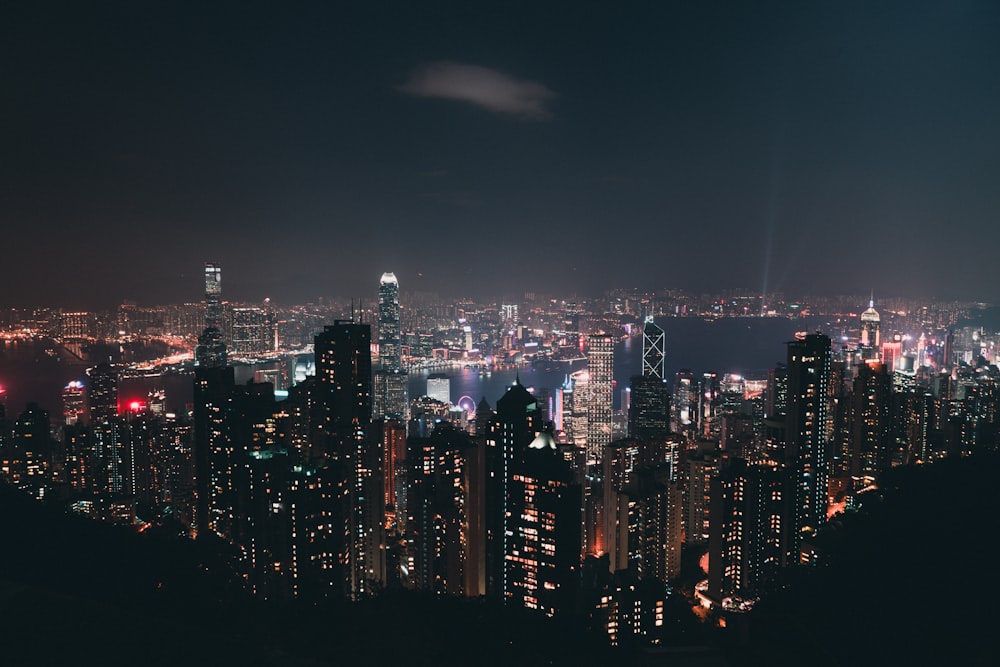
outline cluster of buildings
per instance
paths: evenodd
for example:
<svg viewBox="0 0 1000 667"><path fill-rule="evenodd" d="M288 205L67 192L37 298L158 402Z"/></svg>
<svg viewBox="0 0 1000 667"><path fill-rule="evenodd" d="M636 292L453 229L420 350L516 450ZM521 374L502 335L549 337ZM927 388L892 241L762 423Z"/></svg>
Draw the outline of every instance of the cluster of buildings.
<svg viewBox="0 0 1000 667"><path fill-rule="evenodd" d="M231 356L276 350L276 325L267 312L223 308L220 266L207 264L203 326L194 355L192 400L186 410L172 412L154 391L145 401L125 402L118 395L119 371L107 363L91 369L87 382L66 386L60 440L50 436L50 415L34 404L13 420L0 409L0 473L7 482L106 520L133 524L168 519L189 536L228 542L249 592L270 600L362 599L399 586L444 595L490 598L550 616L581 615L618 645L660 642L666 629L664 610L681 574L681 551L707 557L706 578L693 592L704 606L733 615L749 609L788 565L816 563L822 556L813 540L834 510L847 509L892 466L925 462L1000 446L998 372L984 331L957 346L954 332L931 338L886 331L873 302L859 317L856 337L804 333L787 343L787 360L759 379L684 370L666 377L667 336L651 314L641 320L642 362L622 398L622 425L614 421L614 350L620 334L596 317L584 323L563 311L560 343L588 361L560 388L538 396L517 381L491 406L485 398L475 406L452 406L446 378L430 376L426 396L409 397L408 365L415 349L403 326L397 277L388 272L380 279L377 307L324 325L311 339L312 372L294 380L257 374L239 381ZM448 351L522 354L551 346L553 330L533 331L512 303L495 310L496 335L476 334L485 315L471 303L457 305ZM735 296L731 303L756 308L761 304Z"/></svg>

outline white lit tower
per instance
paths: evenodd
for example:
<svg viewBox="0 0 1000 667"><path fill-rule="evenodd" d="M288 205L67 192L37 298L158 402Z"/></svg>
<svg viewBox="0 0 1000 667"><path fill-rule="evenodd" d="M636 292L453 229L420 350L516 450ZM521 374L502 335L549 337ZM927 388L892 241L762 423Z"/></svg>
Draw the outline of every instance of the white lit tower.
<svg viewBox="0 0 1000 667"><path fill-rule="evenodd" d="M661 382L665 380L664 370L665 348L665 334L663 329L656 325L652 316L646 316L643 328L642 349L642 376L658 378Z"/></svg>
<svg viewBox="0 0 1000 667"><path fill-rule="evenodd" d="M879 354L881 345L880 330L880 315L874 307L873 297L869 302L869 307L861 314L860 345L863 359L876 359Z"/></svg>
<svg viewBox="0 0 1000 667"><path fill-rule="evenodd" d="M374 394L373 417L377 419L382 418L394 418L406 423L408 419L408 376L402 366L401 349L399 287L395 273L387 272L381 276L378 295L378 330L379 364L374 377Z"/></svg>

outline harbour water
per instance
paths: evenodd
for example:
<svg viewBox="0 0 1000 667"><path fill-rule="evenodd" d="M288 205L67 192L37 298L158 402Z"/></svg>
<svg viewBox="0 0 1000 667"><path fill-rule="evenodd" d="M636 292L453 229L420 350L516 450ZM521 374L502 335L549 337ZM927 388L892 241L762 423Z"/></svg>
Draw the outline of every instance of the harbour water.
<svg viewBox="0 0 1000 667"><path fill-rule="evenodd" d="M678 370L686 368L697 372L738 373L750 378L764 378L769 368L786 360L786 342L793 339L796 333L822 331L837 341L842 333L837 326L821 318L724 318L713 320L690 318L665 318L656 322L664 329L666 338L665 370L669 384ZM560 363L540 362L515 368L499 368L486 375L476 368L459 368L411 371L409 388L411 397L425 395L427 375L443 372L450 377L452 403L478 403L484 396L490 405L495 407L496 401L517 378L526 386L535 390L552 389L561 386L568 374L586 367L585 361ZM620 389L629 386L630 376L641 373L642 340L640 335L620 341L615 348L614 373L616 386L615 407L620 403Z"/></svg>
<svg viewBox="0 0 1000 667"><path fill-rule="evenodd" d="M822 330L837 341L842 333L835 325L819 318L791 319L779 318L725 318L711 321L690 317L657 320L666 333L665 370L669 384L678 369L688 368L697 373L713 371L718 373L737 372L749 377L762 378L774 364L785 360L785 342L792 339L797 332ZM60 390L71 380L84 380L87 366L97 362L94 358L76 359L59 353L59 346L48 340L0 340L0 389L6 389L7 414L17 416L29 400L37 402L57 418L61 405ZM586 367L586 361L556 363L544 361L521 366L496 369L489 373L481 373L479 369L454 367L410 372L410 397L425 395L427 376L433 372L446 372L451 381L452 403L475 404L485 397L492 407L518 376L523 384L538 391L560 387L568 374ZM620 401L620 390L628 386L630 377L641 372L641 335L618 342L615 349L614 375L618 390L613 393L616 407ZM171 409L179 409L192 399L190 377L179 375L169 379L168 396ZM135 379L133 392L141 399L147 387Z"/></svg>

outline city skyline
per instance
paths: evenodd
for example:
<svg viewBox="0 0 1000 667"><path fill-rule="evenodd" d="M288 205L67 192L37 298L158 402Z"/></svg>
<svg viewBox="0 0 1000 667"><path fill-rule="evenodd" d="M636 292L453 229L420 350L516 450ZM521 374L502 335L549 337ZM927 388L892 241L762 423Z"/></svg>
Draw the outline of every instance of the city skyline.
<svg viewBox="0 0 1000 667"><path fill-rule="evenodd" d="M356 7L180 4L155 8L111 4L91 6L5 7L0 38L8 63L1 110L5 189L0 212L9 252L0 279L21 287L0 305L96 308L127 300L148 303L197 301L193 284L205 260L227 266L226 293L231 300L305 302L324 296L369 295L370 276L393 270L408 290L484 296L531 289L541 264L555 291L588 293L637 286L708 290L732 286L761 291L864 292L991 301L1000 270L990 255L997 242L997 130L1000 8L990 3L901 3L818 5L603 6L470 8L460 5Z"/></svg>

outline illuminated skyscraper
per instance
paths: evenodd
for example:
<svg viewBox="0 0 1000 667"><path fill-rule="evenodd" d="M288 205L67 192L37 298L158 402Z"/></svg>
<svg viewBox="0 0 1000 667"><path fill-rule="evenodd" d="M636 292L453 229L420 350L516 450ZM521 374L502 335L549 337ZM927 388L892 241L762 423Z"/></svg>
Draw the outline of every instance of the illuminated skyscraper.
<svg viewBox="0 0 1000 667"><path fill-rule="evenodd" d="M205 328L214 328L222 331L223 327L221 267L218 263L205 263Z"/></svg>
<svg viewBox="0 0 1000 667"><path fill-rule="evenodd" d="M408 509L407 530L413 537L414 565L409 575L415 588L440 594L475 596L481 594L478 584L470 586L472 577L467 577L467 571L477 571L475 555L470 551L470 546L477 541L469 529L475 524L470 513L470 482L474 482L469 469L475 459L476 447L467 433L446 423L439 426L427 437L410 436L406 443L409 472L407 501Z"/></svg>
<svg viewBox="0 0 1000 667"><path fill-rule="evenodd" d="M875 482L888 466L890 457L892 416L891 411L892 392L891 379L886 364L866 363L859 366L850 400L849 471L857 489Z"/></svg>
<svg viewBox="0 0 1000 667"><path fill-rule="evenodd" d="M504 564L512 529L509 523L513 516L509 504L512 492L510 487L514 472L513 464L543 428L541 408L537 401L518 381L498 400L495 415L488 423L486 437L486 494L485 498L486 566L487 595L501 599L505 598L509 590L509 585Z"/></svg>
<svg viewBox="0 0 1000 667"><path fill-rule="evenodd" d="M62 391L63 413L65 425L73 425L77 424L84 414L84 401L85 391L83 383L78 381L70 381Z"/></svg>
<svg viewBox="0 0 1000 667"><path fill-rule="evenodd" d="M118 373L109 363L102 363L89 371L88 399L90 410L90 420L92 424L104 421L109 421L118 415Z"/></svg>
<svg viewBox="0 0 1000 667"><path fill-rule="evenodd" d="M206 536L212 533L231 537L232 524L229 511L223 504L231 494L232 480L228 473L232 456L232 448L226 417L229 401L234 385L234 369L227 365L226 349L216 328L207 328L199 339L196 355L194 387L194 452L197 501L195 519L196 534Z"/></svg>
<svg viewBox="0 0 1000 667"><path fill-rule="evenodd" d="M401 370L400 317L399 288L398 281L393 273L388 272L383 274L380 280L378 299L378 338L380 366L382 370L396 371Z"/></svg>
<svg viewBox="0 0 1000 667"><path fill-rule="evenodd" d="M588 381L587 422L587 455L589 460L599 462L603 459L604 449L612 440L613 367L614 339L607 334L595 334L588 337L587 361L589 377Z"/></svg>
<svg viewBox="0 0 1000 667"><path fill-rule="evenodd" d="M409 418L408 377L402 365L400 323L399 284L394 274L388 272L383 274L380 280L378 299L378 334L379 364L374 376L373 417L377 419L386 418L399 420L405 424Z"/></svg>
<svg viewBox="0 0 1000 667"><path fill-rule="evenodd" d="M880 326L880 316L878 312L874 307L874 299L869 301L869 306L860 316L861 323L860 334L860 345L862 353L862 358L867 359L877 358L881 347Z"/></svg>
<svg viewBox="0 0 1000 667"><path fill-rule="evenodd" d="M737 457L731 461L712 482L711 499L712 506L709 545L709 594L717 601L732 597L749 601L758 597L766 585L787 562L788 518L788 469L762 465L752 465Z"/></svg>
<svg viewBox="0 0 1000 667"><path fill-rule="evenodd" d="M828 503L828 443L827 439L828 403L828 389L831 371L831 339L820 332L788 343L787 378L787 409L784 459L794 479L794 524L792 538L793 554L797 552L800 540L817 529L825 522Z"/></svg>
<svg viewBox="0 0 1000 667"><path fill-rule="evenodd" d="M271 316L266 310L258 307L238 307L231 309L232 345L232 353L236 356L243 356L263 354L274 351L274 329Z"/></svg>
<svg viewBox="0 0 1000 667"><path fill-rule="evenodd" d="M642 349L642 367L641 376L655 377L664 382L665 334L662 328L656 325L652 316L647 316L643 328Z"/></svg>
<svg viewBox="0 0 1000 667"><path fill-rule="evenodd" d="M671 428L674 432L689 434L694 430L697 421L698 405L698 385L694 373L689 369L681 369L676 373L673 392Z"/></svg>
<svg viewBox="0 0 1000 667"><path fill-rule="evenodd" d="M346 534L350 536L345 557L347 565L346 591L353 600L376 594L386 580L382 449L379 436L371 432L372 422L371 330L369 325L347 320L338 320L331 326L327 326L314 338L318 400L321 416L315 432L324 434L326 456L342 465L347 476L351 506L347 513Z"/></svg>
<svg viewBox="0 0 1000 667"><path fill-rule="evenodd" d="M516 453L512 464L509 485L509 507L508 534L505 555L505 601L512 605L540 611L549 616L573 613L580 576L580 545L582 540L580 514L581 489L569 464L558 450L551 434L542 430L526 448Z"/></svg>

